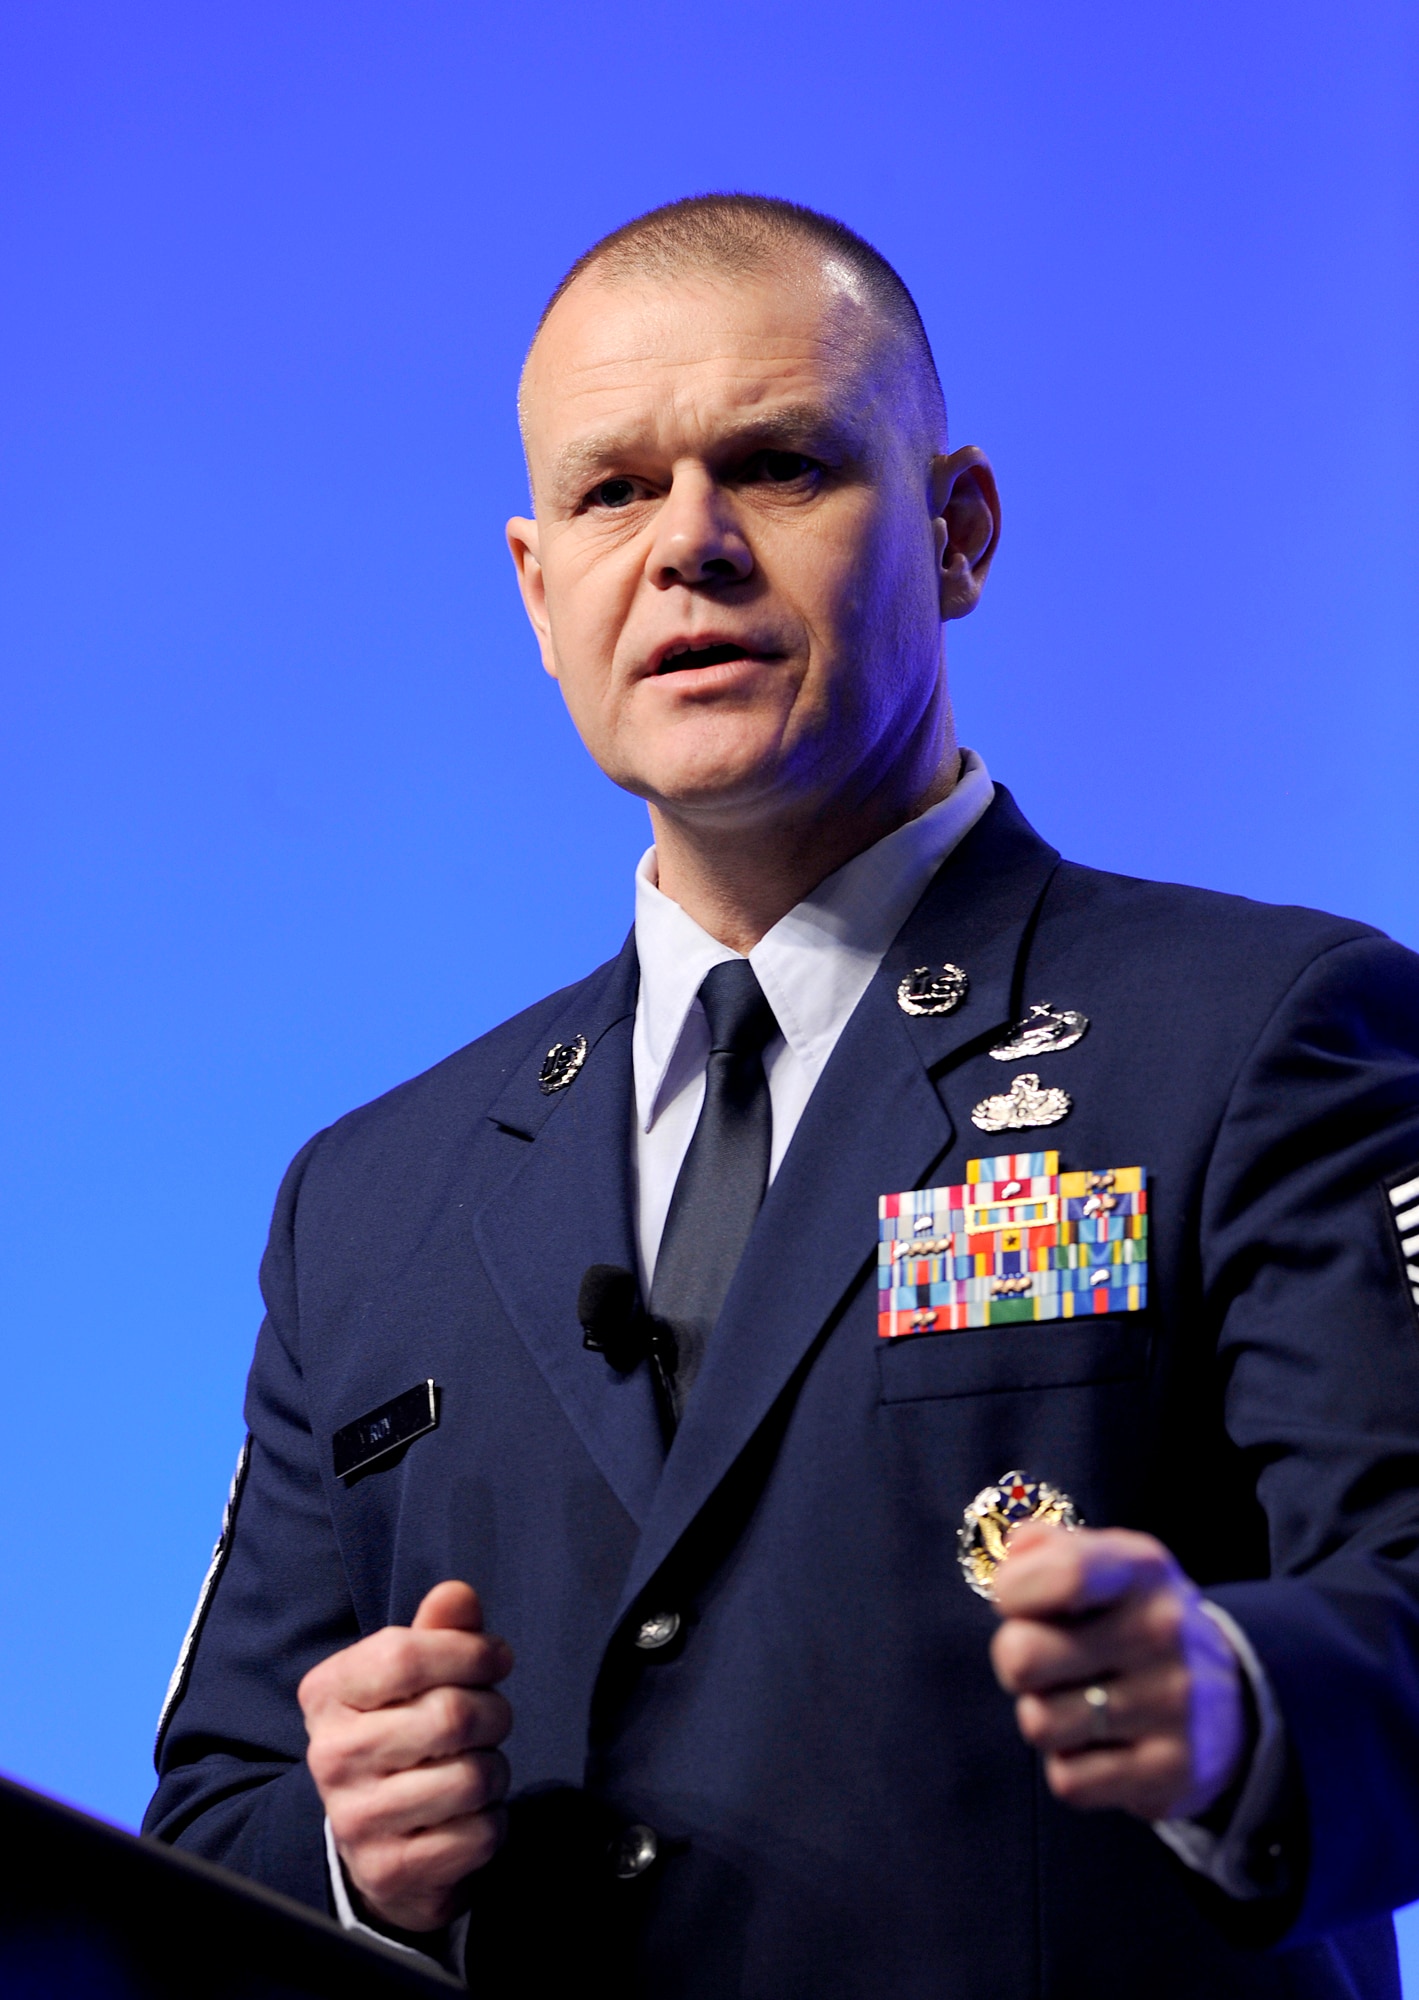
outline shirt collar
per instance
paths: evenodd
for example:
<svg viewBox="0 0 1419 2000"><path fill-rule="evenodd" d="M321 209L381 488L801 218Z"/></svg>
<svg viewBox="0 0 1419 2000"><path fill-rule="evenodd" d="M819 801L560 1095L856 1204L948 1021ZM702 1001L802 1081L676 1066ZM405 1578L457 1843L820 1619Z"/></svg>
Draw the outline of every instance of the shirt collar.
<svg viewBox="0 0 1419 2000"><path fill-rule="evenodd" d="M854 857L793 908L752 948L748 958L772 1007L784 1039L815 1080L894 937L941 864L991 804L995 790L981 757L966 749L957 782L946 798ZM658 1115L664 1086L704 977L713 966L739 956L713 938L657 887L655 848L649 848L637 866L635 934L641 979L634 1040L637 1116L646 1131Z"/></svg>

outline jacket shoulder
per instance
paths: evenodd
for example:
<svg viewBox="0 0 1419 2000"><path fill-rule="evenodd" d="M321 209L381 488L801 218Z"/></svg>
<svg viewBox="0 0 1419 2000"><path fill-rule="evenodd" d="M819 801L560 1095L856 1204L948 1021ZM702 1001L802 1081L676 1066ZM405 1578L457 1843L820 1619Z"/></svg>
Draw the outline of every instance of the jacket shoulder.
<svg viewBox="0 0 1419 2000"><path fill-rule="evenodd" d="M1401 1025L1419 998L1419 957L1371 925L1304 907L1272 905L1229 894L1123 876L1066 862L1058 866L1042 901L1028 951L1030 998L1062 998L1066 989L1091 993L1124 1021L1142 1045L1176 1063L1190 1050L1221 1080L1233 1078L1264 1035L1304 1014L1316 1032L1412 1047L1413 1031Z"/></svg>
<svg viewBox="0 0 1419 2000"><path fill-rule="evenodd" d="M1154 966L1190 967L1207 982L1239 980L1244 984L1290 983L1311 962L1338 947L1367 940L1403 952L1372 925L1303 906L1271 904L1228 893L1122 875L1066 861L1059 865L1041 909L1040 931L1068 928L1086 931L1110 956L1145 958Z"/></svg>

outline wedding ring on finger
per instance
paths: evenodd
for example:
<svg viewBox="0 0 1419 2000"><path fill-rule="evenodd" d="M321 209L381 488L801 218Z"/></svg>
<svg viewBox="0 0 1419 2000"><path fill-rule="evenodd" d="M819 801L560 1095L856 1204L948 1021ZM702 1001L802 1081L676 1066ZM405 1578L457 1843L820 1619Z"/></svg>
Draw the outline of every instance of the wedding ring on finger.
<svg viewBox="0 0 1419 2000"><path fill-rule="evenodd" d="M1082 1692L1088 1715L1090 1740L1097 1743L1110 1740L1112 1733L1110 1725L1110 1698L1107 1686L1095 1683L1085 1687Z"/></svg>

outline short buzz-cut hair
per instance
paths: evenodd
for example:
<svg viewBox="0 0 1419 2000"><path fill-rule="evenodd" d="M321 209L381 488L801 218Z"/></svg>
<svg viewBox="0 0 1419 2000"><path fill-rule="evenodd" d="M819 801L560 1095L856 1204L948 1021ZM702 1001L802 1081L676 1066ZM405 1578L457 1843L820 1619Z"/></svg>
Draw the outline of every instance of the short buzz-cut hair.
<svg viewBox="0 0 1419 2000"><path fill-rule="evenodd" d="M754 275L773 268L786 250L801 249L842 267L851 287L876 313L915 379L922 421L934 446L946 440L946 408L939 375L927 332L912 294L894 267L866 240L841 221L806 206L771 196L719 191L685 197L646 212L605 235L578 258L555 287L537 323L538 334L566 290L590 272L607 281L674 278L698 269L729 276Z"/></svg>

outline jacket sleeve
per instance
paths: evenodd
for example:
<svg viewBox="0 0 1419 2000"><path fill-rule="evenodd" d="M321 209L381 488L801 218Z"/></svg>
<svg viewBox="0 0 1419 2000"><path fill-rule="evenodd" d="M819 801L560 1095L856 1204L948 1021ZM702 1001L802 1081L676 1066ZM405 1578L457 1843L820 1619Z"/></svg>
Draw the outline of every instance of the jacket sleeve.
<svg viewBox="0 0 1419 2000"><path fill-rule="evenodd" d="M295 1690L306 1671L329 1653L361 1637L328 1511L305 1407L299 1350L293 1236L301 1183L317 1139L296 1158L281 1188L260 1279L268 1312L259 1335L245 1402L249 1439L218 1544L160 1721L156 1757L159 1781L143 1830L326 1911L328 1903L322 1806L304 1761L306 1735Z"/></svg>
<svg viewBox="0 0 1419 2000"><path fill-rule="evenodd" d="M1297 1878L1288 1944L1336 1929L1419 1897L1419 1312L1406 1273L1389 1192L1419 1172L1419 958L1373 935L1337 946L1314 960L1285 995L1241 1069L1220 1127L1204 1187L1201 1235L1204 1292L1212 1318L1227 1430L1253 1475L1269 1531L1270 1575L1263 1581L1208 1585L1208 1594L1244 1628L1269 1678L1284 1720L1302 1831L1289 1858Z"/></svg>

